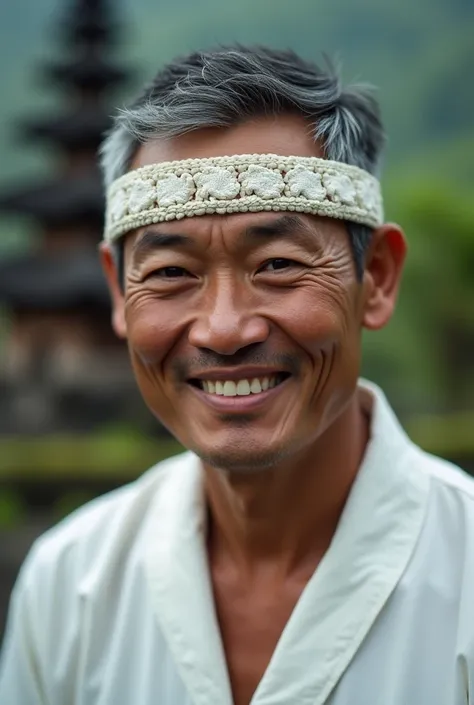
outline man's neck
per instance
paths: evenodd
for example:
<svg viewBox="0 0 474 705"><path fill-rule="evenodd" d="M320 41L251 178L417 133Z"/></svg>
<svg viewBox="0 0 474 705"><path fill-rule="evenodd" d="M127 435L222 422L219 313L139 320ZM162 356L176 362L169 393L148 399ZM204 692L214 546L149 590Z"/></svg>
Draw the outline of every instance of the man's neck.
<svg viewBox="0 0 474 705"><path fill-rule="evenodd" d="M206 467L205 487L209 510L208 548L210 561L213 566L233 565L240 575L251 581L263 570L271 572L272 578L284 580L291 575L312 571L329 547L347 498L363 457L369 436L369 420L362 410L357 393L348 407L329 429L309 448L297 458L276 467L257 473L229 475L211 467Z"/></svg>

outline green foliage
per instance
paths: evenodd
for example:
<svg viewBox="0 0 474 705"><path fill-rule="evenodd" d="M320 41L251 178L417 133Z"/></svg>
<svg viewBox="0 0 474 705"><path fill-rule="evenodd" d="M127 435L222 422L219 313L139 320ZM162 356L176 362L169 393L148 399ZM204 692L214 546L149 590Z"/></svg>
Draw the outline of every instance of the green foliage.
<svg viewBox="0 0 474 705"><path fill-rule="evenodd" d="M423 411L434 410L451 410L471 408L474 395L474 369L472 363L474 351L474 240L474 202L467 186L458 185L430 174L421 172L408 178L391 180L388 191L388 210L403 224L408 236L409 252L399 303L393 320L386 330L371 336L366 345L366 374L382 382L400 408Z"/></svg>
<svg viewBox="0 0 474 705"><path fill-rule="evenodd" d="M106 434L99 434L94 436L79 437L75 436L69 437L65 436L36 438L5 438L0 440L0 480L19 478L30 479L39 475L60 480L71 476L84 479L103 480L108 478L127 481L137 476L146 469L161 460L182 451L180 444L173 439L155 440L130 436Z"/></svg>
<svg viewBox="0 0 474 705"><path fill-rule="evenodd" d="M93 499L94 499L94 494L85 490L80 490L82 491L67 492L59 499L54 508L53 517L53 523L61 520L74 511Z"/></svg>
<svg viewBox="0 0 474 705"><path fill-rule="evenodd" d="M9 529L19 525L24 521L27 513L26 507L19 493L11 489L3 488L0 493L0 529Z"/></svg>
<svg viewBox="0 0 474 705"><path fill-rule="evenodd" d="M409 434L420 446L429 452L443 457L452 458L462 457L469 458L474 462L474 412L465 412L446 415L426 415L414 417L408 421L406 427Z"/></svg>

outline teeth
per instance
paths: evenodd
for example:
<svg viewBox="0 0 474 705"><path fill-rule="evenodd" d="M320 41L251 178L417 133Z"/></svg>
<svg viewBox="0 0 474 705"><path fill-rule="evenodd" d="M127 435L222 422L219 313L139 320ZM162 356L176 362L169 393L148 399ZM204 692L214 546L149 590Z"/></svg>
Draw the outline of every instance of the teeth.
<svg viewBox="0 0 474 705"><path fill-rule="evenodd" d="M246 380L240 380L237 384L237 395L241 396L250 395L251 391L250 385L248 381Z"/></svg>
<svg viewBox="0 0 474 705"><path fill-rule="evenodd" d="M252 394L256 394L261 392L262 390L262 386L260 382L261 381L256 378L254 379L253 379L250 385L250 391Z"/></svg>
<svg viewBox="0 0 474 705"><path fill-rule="evenodd" d="M225 397L246 396L253 394L258 394L273 388L279 384L277 374L270 377L247 379L241 379L236 382L232 380L220 381L203 380L201 383L203 389L206 393L227 396Z"/></svg>
<svg viewBox="0 0 474 705"><path fill-rule="evenodd" d="M231 381L225 381L223 387L223 395L227 397L232 397L237 395L237 388L235 382Z"/></svg>

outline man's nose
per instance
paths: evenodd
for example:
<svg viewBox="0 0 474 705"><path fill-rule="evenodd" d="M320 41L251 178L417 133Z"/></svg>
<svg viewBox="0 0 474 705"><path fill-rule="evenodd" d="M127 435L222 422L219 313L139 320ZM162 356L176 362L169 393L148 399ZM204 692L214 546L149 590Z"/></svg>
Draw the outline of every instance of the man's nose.
<svg viewBox="0 0 474 705"><path fill-rule="evenodd" d="M265 341L269 334L269 321L255 311L255 305L251 300L251 296L246 296L244 292L239 292L229 285L216 288L212 296L208 295L189 331L189 343L195 347L208 349L223 355L230 355L247 346Z"/></svg>

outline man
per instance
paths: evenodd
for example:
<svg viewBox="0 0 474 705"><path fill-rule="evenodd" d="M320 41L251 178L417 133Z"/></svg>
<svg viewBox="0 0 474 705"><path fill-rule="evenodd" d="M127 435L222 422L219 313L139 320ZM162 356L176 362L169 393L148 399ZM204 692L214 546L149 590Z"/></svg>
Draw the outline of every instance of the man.
<svg viewBox="0 0 474 705"><path fill-rule="evenodd" d="M377 330L389 322L395 303L407 246L400 228L383 222L377 171L383 138L376 103L361 89L341 90L337 77L287 52L237 47L181 58L164 69L131 107L119 113L101 151L109 201L101 257L113 299L113 329L127 341L138 385L151 411L191 452L158 465L132 484L86 505L40 539L27 558L14 592L0 675L0 702L5 705L378 705L462 705L474 702L474 490L472 481L448 463L428 456L407 439L378 387L358 381L362 329Z"/></svg>

